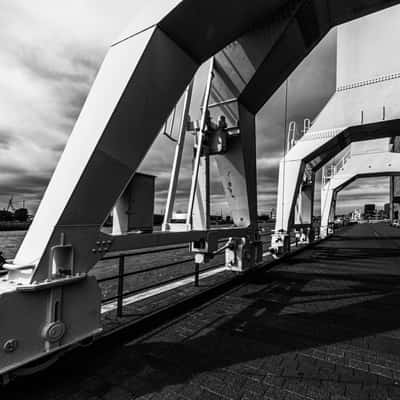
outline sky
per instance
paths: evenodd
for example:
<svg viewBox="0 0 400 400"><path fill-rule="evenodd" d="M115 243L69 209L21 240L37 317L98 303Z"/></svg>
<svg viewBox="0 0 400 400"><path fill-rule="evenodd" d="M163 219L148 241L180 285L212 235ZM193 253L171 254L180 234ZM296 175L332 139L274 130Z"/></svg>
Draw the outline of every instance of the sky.
<svg viewBox="0 0 400 400"><path fill-rule="evenodd" d="M17 207L21 206L23 199L31 212L35 211L52 174L106 52L108 47L126 27L140 8L140 0L119 0L111 2L104 0L37 0L33 2L25 0L0 0L0 111L0 208L5 207L11 195ZM304 118L314 118L333 93L336 85L336 36L333 30L290 77L288 84L288 120L296 120L300 126ZM257 150L259 213L268 212L275 208L277 184L278 164L283 152L285 118L284 107L284 87L281 87L262 109L257 118ZM156 175L156 212L162 212L165 203L174 144L161 134L139 170ZM347 212L368 202L376 203L381 206L388 200L388 179L382 178L373 180L358 180L341 193L338 203L338 213ZM185 149L184 166L180 178L176 211L184 210L190 179L191 143L189 139ZM228 212L215 167L212 165L212 213Z"/></svg>

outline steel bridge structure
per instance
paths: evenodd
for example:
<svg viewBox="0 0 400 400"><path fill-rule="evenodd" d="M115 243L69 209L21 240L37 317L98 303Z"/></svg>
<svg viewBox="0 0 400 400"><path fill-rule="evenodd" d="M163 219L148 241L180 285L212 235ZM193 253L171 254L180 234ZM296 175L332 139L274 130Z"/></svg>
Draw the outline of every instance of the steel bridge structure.
<svg viewBox="0 0 400 400"><path fill-rule="evenodd" d="M133 22L111 47L100 69L31 226L15 258L3 266L7 273L0 282L0 375L6 376L34 361L47 357L101 333L100 306L101 297L98 282L89 272L108 253L177 245L189 242L197 264L206 263L218 254L225 253L226 266L237 272L253 268L261 261L262 252L257 225L257 186L255 120L258 111L332 27L400 3L393 0L228 0L150 0L143 3ZM368 51L360 51L360 64L351 69L339 69L337 92L303 137L287 154L280 166L276 232L289 231L307 163L315 171L353 141L397 136L400 112L399 82L400 60L395 56L374 76L375 66L368 63ZM138 168L183 95L183 108L170 183L166 215L161 232L132 232L129 218L138 190L136 180ZM172 214L185 137L189 131L195 136L193 170L186 220L179 223L173 221ZM211 229L209 219L209 157L215 157L226 198L233 217L234 227ZM188 121L188 112L193 94L193 81L200 66L205 64L208 70L203 87L203 99L200 121ZM345 25L338 32L351 40L343 40L343 57L348 59L359 39L351 32L353 25ZM101 228L113 209L114 226L112 234ZM397 156L384 154L393 165L389 173L399 173ZM212 122L213 112L226 116L217 123ZM384 58L386 47L382 45L382 53L374 56ZM338 65L347 65L346 59L339 59ZM377 165L377 173L388 172ZM385 36L394 24L387 24ZM313 203L304 200L302 207Z"/></svg>

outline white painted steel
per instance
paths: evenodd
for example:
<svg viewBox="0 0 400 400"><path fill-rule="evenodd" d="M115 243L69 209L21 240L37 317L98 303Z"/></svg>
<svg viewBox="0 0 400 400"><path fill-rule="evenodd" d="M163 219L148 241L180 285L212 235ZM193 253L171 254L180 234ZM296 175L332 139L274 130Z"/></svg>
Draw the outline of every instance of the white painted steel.
<svg viewBox="0 0 400 400"><path fill-rule="evenodd" d="M337 66L337 81L338 89L317 117L308 131L287 154L281 162L279 176L276 224L275 229L287 231L291 225L305 163L318 159L318 165L323 165L351 141L371 139L375 137L393 136L393 130L384 132L384 122L400 119L400 57L394 56L393 49L400 47L400 26L398 22L400 15L400 6L338 27ZM382 123L382 128L372 126L368 131L368 124ZM338 138L345 139L350 130L352 137L340 142Z"/></svg>
<svg viewBox="0 0 400 400"><path fill-rule="evenodd" d="M113 46L120 43L120 42L128 39L135 35L139 34L145 30L150 29L157 25L165 16L181 3L184 1L180 0L147 0L141 3L130 24L116 40L113 44Z"/></svg>
<svg viewBox="0 0 400 400"><path fill-rule="evenodd" d="M162 229L164 231L170 230L169 227L173 213L174 206L179 176L180 169L184 147L185 142L187 125L192 97L193 90L193 86L194 82L192 81L186 90L185 95L184 102L178 136L178 141L175 150L174 158L169 187L163 224Z"/></svg>
<svg viewBox="0 0 400 400"><path fill-rule="evenodd" d="M212 57L209 63L207 82L204 97L202 108L202 114L200 124L200 128L197 134L197 137L195 145L195 156L192 177L191 187L189 196L189 200L187 214L186 225L191 227L192 221L193 208L194 206L196 193L198 185L199 172L200 166L203 141L206 129L206 119L211 92L214 73L214 58ZM207 196L203 196L202 202L203 210L208 208L204 201L208 201Z"/></svg>
<svg viewBox="0 0 400 400"><path fill-rule="evenodd" d="M10 280L0 285L0 343L18 336L21 346L10 358L0 356L0 373L4 373L25 363L46 355L42 333L49 323L48 310L56 298L62 299L61 315L67 329L65 338L50 351L68 346L99 332L100 296L97 282L85 275L107 251L127 250L133 248L156 246L204 239L215 246L219 238L228 236L252 238L256 230L257 212L255 131L255 114L293 70L333 25L399 2L376 0L318 1L254 0L245 2L241 0L198 1L152 0L142 3L142 10L128 30L112 46L100 70L49 185L32 225L15 259L14 267L33 265L34 271L28 280L32 287L38 286L38 290L22 294ZM162 125L192 79L199 65L214 56L219 59L224 82L231 82L232 97L238 97L237 112L240 122L240 172L237 176L247 197L240 202L240 208L247 202L249 228L212 231L195 231L184 233L156 233L152 235L123 235L115 237L100 231L100 227L133 176L155 139ZM313 137L317 131L327 129L338 133L356 120L360 104L354 102L346 88L336 94L342 100L333 100L326 110L324 116L289 153L287 171L292 173L296 184L296 174L303 169L303 158L310 146L304 145L311 137L316 151L334 135ZM362 100L368 97L388 106L387 113L390 119L397 118L398 103L389 103L399 91L398 79L390 77L390 81L379 81L354 89ZM73 278L53 276L51 271L53 247L64 245L73 250ZM371 106L366 115L368 121L376 120L376 110ZM50 292L55 288L63 294L51 300ZM336 112L345 111L345 117L339 118ZM297 187L290 196L294 198ZM385 90L377 90L382 84ZM329 115L336 115L329 121ZM15 318L22 315L28 318Z"/></svg>
<svg viewBox="0 0 400 400"><path fill-rule="evenodd" d="M18 265L37 265L48 243L56 225L67 205L77 184L84 172L85 168L101 137L105 128L111 117L132 74L140 60L142 54L154 31L153 29L142 33L129 40L111 48L102 65L84 105L66 146L35 216L34 220L17 254L14 262Z"/></svg>

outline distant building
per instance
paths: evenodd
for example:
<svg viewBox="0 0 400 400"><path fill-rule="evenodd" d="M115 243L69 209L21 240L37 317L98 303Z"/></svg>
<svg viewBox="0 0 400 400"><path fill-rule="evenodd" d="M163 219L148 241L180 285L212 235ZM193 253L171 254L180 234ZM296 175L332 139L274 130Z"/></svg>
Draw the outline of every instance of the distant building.
<svg viewBox="0 0 400 400"><path fill-rule="evenodd" d="M376 214L376 208L375 204L366 204L364 207L364 218L373 218Z"/></svg>
<svg viewBox="0 0 400 400"><path fill-rule="evenodd" d="M384 212L385 218L390 218L390 203L386 203L385 205L384 203Z"/></svg>
<svg viewBox="0 0 400 400"><path fill-rule="evenodd" d="M378 211L377 214L377 219L382 220L386 218L387 218L385 212L385 211L386 210L382 209Z"/></svg>
<svg viewBox="0 0 400 400"><path fill-rule="evenodd" d="M361 211L359 209L355 209L351 214L350 219L352 220L350 221L356 222L361 220Z"/></svg>

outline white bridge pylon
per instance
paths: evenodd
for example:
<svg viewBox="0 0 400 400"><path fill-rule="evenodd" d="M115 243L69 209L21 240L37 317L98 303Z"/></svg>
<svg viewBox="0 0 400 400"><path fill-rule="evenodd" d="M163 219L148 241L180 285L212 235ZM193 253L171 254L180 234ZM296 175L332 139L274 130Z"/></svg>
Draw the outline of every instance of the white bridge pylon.
<svg viewBox="0 0 400 400"><path fill-rule="evenodd" d="M391 176L400 175L400 154L387 151L381 152L350 155L350 157L344 164L337 173L330 177L328 181L321 187L321 237L325 237L328 233L328 226L331 219L334 215L336 200L338 193L355 180L361 178L381 176Z"/></svg>
<svg viewBox="0 0 400 400"><path fill-rule="evenodd" d="M272 247L279 248L283 245L282 236L289 232L294 222L296 206L304 173L306 166L316 172L352 142L397 136L400 128L400 58L392 49L400 47L400 9L396 7L388 11L383 11L338 27L337 32L337 89L305 134L287 153L280 163L275 234L272 239ZM312 210L314 202L309 202Z"/></svg>

